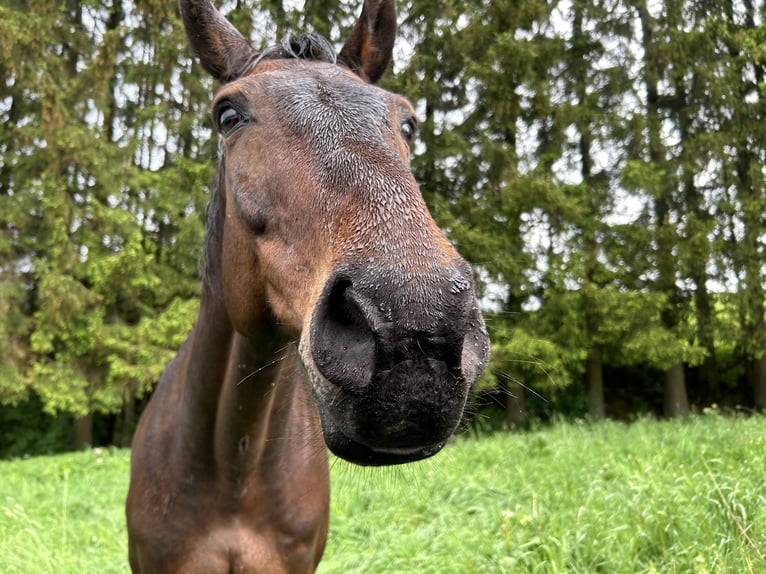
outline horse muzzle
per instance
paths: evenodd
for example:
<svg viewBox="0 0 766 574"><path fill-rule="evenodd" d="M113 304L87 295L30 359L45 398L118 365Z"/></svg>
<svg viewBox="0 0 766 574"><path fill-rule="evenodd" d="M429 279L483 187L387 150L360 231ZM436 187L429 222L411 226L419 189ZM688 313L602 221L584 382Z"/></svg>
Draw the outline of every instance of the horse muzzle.
<svg viewBox="0 0 766 574"><path fill-rule="evenodd" d="M301 340L301 355L311 381L327 445L336 455L355 463L367 465L383 465L405 463L431 456L441 449L460 422L470 388L487 364L489 341L473 290L470 270L461 259L458 266L439 273L398 282L347 266L336 269L326 283L314 309L310 323Z"/></svg>

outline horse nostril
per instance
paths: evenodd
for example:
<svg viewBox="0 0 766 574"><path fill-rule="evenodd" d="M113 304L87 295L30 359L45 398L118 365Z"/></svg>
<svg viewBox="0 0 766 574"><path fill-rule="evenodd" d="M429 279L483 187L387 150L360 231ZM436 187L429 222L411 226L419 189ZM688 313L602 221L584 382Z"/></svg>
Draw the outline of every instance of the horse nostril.
<svg viewBox="0 0 766 574"><path fill-rule="evenodd" d="M377 311L369 301L354 291L350 280L346 278L337 278L329 281L315 308L311 324L311 354L317 368L328 381L350 392L361 392L369 383L374 373L376 344L373 328Z"/></svg>

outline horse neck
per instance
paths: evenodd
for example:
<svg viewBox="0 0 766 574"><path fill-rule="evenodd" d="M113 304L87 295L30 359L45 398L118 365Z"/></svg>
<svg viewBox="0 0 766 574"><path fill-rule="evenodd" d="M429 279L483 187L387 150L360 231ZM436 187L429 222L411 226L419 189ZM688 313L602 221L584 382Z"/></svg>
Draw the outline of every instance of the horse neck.
<svg viewBox="0 0 766 574"><path fill-rule="evenodd" d="M184 380L179 424L180 450L190 463L210 469L238 469L243 472L250 472L266 454L273 456L283 443L288 448L287 441L277 440L289 434L289 425L296 416L311 416L311 413L295 413L305 409L309 402L305 396L305 385L301 384L302 368L297 363L297 354L291 341L276 324L264 326L264 331L256 338L246 338L236 332L229 321L221 297L209 289L204 288L198 320L188 342L182 376Z"/></svg>

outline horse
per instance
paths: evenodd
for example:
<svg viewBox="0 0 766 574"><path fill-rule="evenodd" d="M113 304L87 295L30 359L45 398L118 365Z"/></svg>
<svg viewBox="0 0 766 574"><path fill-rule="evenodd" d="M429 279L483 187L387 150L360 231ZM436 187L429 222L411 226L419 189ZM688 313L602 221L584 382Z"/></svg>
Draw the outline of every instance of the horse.
<svg viewBox="0 0 766 574"><path fill-rule="evenodd" d="M473 272L432 219L408 164L418 124L414 108L406 99L375 86L390 63L396 28L396 0L365 0L359 18L339 53L318 34L290 35L280 44L259 53L208 0L180 0L180 11L191 48L204 69L222 84L212 100L212 121L220 136L217 181L208 210L199 314L190 335L163 372L134 435L126 510L130 566L135 573L313 573L319 562L328 536L329 482L327 451L358 465L392 465L424 459L438 452L458 426L470 388L487 364L489 341L475 293Z"/></svg>

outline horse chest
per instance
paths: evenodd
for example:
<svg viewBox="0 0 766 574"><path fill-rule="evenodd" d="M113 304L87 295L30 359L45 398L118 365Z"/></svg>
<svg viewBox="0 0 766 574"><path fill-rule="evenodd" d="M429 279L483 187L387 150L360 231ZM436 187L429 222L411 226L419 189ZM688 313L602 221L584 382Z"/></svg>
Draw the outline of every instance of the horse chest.
<svg viewBox="0 0 766 574"><path fill-rule="evenodd" d="M327 534L328 496L310 496L327 490L326 477L307 472L302 466L283 468L279 475L293 480L277 480L262 472L244 476L236 472L217 479L206 473L185 471L180 477L173 474L177 467L156 462L141 468L140 483L151 487L138 489L130 515L133 528L131 535L131 562L136 572L149 573L217 574L222 573L313 573L323 550Z"/></svg>
<svg viewBox="0 0 766 574"><path fill-rule="evenodd" d="M266 530L261 529L255 530L244 524L239 520L233 520L213 525L188 545L186 554L180 558L178 572L221 574L241 573L246 574L277 574L313 572L319 557L316 545L316 535L302 536L270 529Z"/></svg>
<svg viewBox="0 0 766 574"><path fill-rule="evenodd" d="M179 500L177 507L173 503L162 518L147 516L141 522L148 527L135 534L133 542L142 542L132 548L131 557L135 570L144 574L155 573L211 574L256 573L260 574L305 573L313 572L319 560L326 539L327 529L326 519L308 508L303 516L289 515L275 518L270 511L259 513L254 509L234 513L217 509L211 501L197 495L195 505L184 504ZM162 536L155 531L154 525L162 523Z"/></svg>

